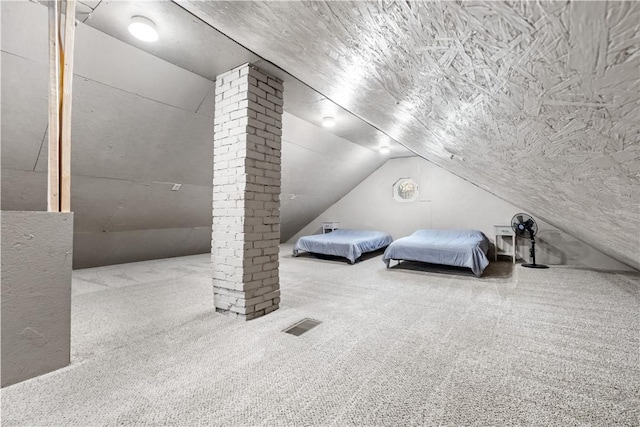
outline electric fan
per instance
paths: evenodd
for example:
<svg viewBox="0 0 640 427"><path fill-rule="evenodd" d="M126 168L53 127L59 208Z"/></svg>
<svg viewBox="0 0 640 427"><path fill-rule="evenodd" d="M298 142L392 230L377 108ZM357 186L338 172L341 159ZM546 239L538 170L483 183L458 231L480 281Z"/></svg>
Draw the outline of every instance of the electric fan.
<svg viewBox="0 0 640 427"><path fill-rule="evenodd" d="M546 265L536 264L535 253L535 241L534 237L538 230L537 224L530 215L523 213L518 213L512 218L511 225L515 233L519 237L525 237L529 236L531 240L531 245L530 252L532 260L532 263L526 263L522 264L523 267L534 268L549 268Z"/></svg>

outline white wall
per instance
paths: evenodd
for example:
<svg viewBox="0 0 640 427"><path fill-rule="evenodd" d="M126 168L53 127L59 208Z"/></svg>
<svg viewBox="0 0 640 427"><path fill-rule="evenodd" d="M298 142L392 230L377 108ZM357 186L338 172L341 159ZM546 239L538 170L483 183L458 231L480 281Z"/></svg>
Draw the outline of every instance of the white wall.
<svg viewBox="0 0 640 427"><path fill-rule="evenodd" d="M0 220L2 250L1 263L1 383L3 387L67 366L70 362L71 296L73 213L33 212L2 211Z"/></svg>
<svg viewBox="0 0 640 427"><path fill-rule="evenodd" d="M511 217L522 210L470 183L419 157L391 159L339 201L324 212L290 240L295 241L298 237L319 232L322 221L339 221L342 228L373 229L390 232L394 238L403 237L420 228L471 228L481 230L494 242L493 225L510 225ZM616 270L631 270L627 266L607 256L550 225L538 219L539 228L536 257L537 263L581 265L597 268ZM420 190L419 198L414 202L398 202L393 199L392 186L398 179L411 177L418 183ZM519 255L529 260L529 241L522 241Z"/></svg>

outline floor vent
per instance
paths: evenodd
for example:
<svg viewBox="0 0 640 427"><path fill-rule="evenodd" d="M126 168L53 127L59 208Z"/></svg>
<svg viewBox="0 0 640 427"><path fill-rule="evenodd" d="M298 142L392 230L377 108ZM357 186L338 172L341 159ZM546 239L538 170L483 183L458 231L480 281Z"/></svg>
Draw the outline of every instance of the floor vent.
<svg viewBox="0 0 640 427"><path fill-rule="evenodd" d="M323 322L307 318L302 320L283 330L283 332L291 334L297 336L299 336L310 330Z"/></svg>

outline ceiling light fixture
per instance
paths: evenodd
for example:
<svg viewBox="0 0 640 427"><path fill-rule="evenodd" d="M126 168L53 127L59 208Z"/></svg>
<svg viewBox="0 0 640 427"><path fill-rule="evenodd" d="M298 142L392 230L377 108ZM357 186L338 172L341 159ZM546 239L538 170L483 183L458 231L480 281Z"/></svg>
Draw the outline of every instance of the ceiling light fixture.
<svg viewBox="0 0 640 427"><path fill-rule="evenodd" d="M385 155L390 153L390 148L387 146L381 146L379 149L379 151L380 153Z"/></svg>
<svg viewBox="0 0 640 427"><path fill-rule="evenodd" d="M325 127L330 128L335 126L335 121L333 117L325 117L323 120L322 124L324 128Z"/></svg>
<svg viewBox="0 0 640 427"><path fill-rule="evenodd" d="M133 16L128 27L129 32L135 37L143 41L148 42L152 42L158 40L158 33L155 26L154 22L147 18L142 16Z"/></svg>

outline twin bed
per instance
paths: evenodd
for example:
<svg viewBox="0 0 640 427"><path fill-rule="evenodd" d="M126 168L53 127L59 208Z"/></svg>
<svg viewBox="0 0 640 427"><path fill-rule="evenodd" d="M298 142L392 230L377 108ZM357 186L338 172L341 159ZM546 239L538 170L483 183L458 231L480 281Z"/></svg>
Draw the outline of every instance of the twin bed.
<svg viewBox="0 0 640 427"><path fill-rule="evenodd" d="M338 229L328 233L301 237L296 243L293 250L293 255L298 256L302 251L318 254L337 256L347 258L352 265L363 253L375 251L388 246L393 240L391 236L387 233L376 231L359 230L349 229Z"/></svg>
<svg viewBox="0 0 640 427"><path fill-rule="evenodd" d="M389 234L377 231L372 231L345 229L339 229L326 234L301 237L294 246L293 255L297 256L303 251L319 254L338 256L347 258L352 265L363 253L375 251L387 247L382 258L389 269L391 260L402 261L414 261L470 268L475 275L479 277L489 263L486 255L489 248L489 241L483 233L477 230L444 230L426 229L418 230L411 235L394 241Z"/></svg>
<svg viewBox="0 0 640 427"><path fill-rule="evenodd" d="M389 269L391 260L403 261L416 261L428 263L470 268L475 275L480 277L482 273L489 263L486 255L489 248L489 241L483 233L477 230L451 230L421 229L406 237L401 238L395 241L388 247L383 256L383 260Z"/></svg>

